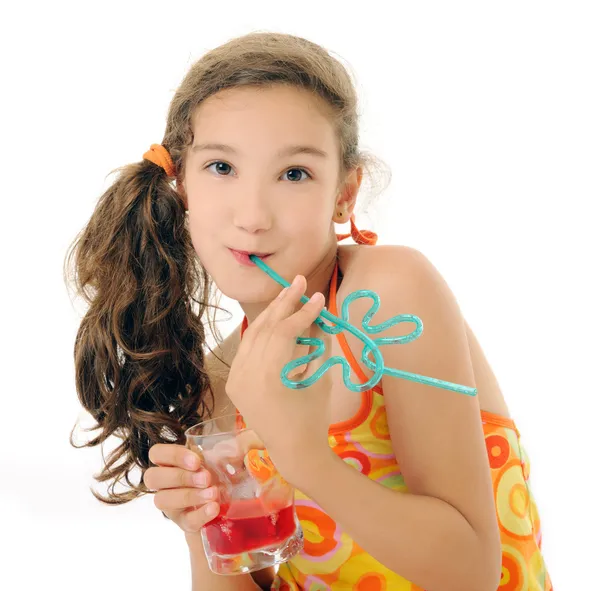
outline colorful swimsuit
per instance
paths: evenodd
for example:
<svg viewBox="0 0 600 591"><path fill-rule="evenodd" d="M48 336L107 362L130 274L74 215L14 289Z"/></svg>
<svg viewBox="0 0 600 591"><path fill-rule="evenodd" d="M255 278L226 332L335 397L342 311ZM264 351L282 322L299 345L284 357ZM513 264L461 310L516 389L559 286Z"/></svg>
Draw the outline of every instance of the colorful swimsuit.
<svg viewBox="0 0 600 591"><path fill-rule="evenodd" d="M498 591L551 591L552 587L540 550L541 544L540 520L529 485L529 461L521 443L519 433L511 419L482 411L481 416L494 490L502 547L502 572ZM271 591L349 591L417 591L421 589L384 566L360 547L314 501L296 490L296 511L304 532L304 548L302 552L280 567ZM369 478L388 488L403 492L407 489L391 444L382 389L380 385L362 394L362 404L356 415L349 420L332 425L329 430L329 444L338 456ZM368 380L352 353L343 334L336 335L343 351L357 377L362 381ZM330 284L329 310L337 316L336 295L338 269L336 265ZM242 334L248 322L244 317Z"/></svg>

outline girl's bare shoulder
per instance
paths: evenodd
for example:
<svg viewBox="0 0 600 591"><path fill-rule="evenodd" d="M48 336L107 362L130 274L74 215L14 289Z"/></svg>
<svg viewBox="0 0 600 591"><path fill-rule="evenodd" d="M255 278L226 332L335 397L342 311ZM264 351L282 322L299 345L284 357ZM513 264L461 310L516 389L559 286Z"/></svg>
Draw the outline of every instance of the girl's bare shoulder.
<svg viewBox="0 0 600 591"><path fill-rule="evenodd" d="M373 288L391 281L395 282L398 288L402 285L417 285L423 276L435 277L438 288L453 297L445 280L429 259L417 249L405 246L373 246L350 245L339 247L339 264L344 278L338 294L340 302L351 292L360 289ZM465 331L480 404L482 410L504 417L510 417L510 412L495 374L474 332L460 311ZM370 306L370 302L356 302L355 307L356 320L362 318ZM362 346L357 346L356 354L360 357ZM393 313L403 313L407 310L397 310Z"/></svg>
<svg viewBox="0 0 600 591"><path fill-rule="evenodd" d="M419 264L423 264L426 259L420 251L414 248L403 245L339 245L338 250L338 261L340 270L345 278L351 281L359 274L364 274L365 270L373 271L388 266L391 261L398 263L407 263L402 267L407 273L412 269L416 270Z"/></svg>

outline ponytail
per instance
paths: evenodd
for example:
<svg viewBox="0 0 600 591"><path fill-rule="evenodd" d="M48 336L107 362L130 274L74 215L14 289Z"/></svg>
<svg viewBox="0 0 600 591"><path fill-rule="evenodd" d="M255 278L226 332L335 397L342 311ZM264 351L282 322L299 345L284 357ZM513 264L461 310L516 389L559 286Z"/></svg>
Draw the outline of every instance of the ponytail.
<svg viewBox="0 0 600 591"><path fill-rule="evenodd" d="M72 282L89 307L79 327L74 348L76 389L80 402L96 421L96 426L85 431L101 430L94 438L82 445L75 444L72 430L69 442L76 448L97 446L113 435L123 441L108 457L102 471L94 476L98 482L110 482L106 498L92 489L95 497L108 504L122 504L148 492L143 482L143 474L150 465L148 451L156 443L185 443L184 430L212 411L213 395L204 366L205 331L202 321L210 293L210 278L197 260L188 231L185 209L181 199L162 167L147 160L121 168L117 180L101 197L88 223L72 244L66 258L67 275L72 269ZM126 492L116 493L115 484L124 480L129 488ZM139 482L132 482L132 470L141 468Z"/></svg>

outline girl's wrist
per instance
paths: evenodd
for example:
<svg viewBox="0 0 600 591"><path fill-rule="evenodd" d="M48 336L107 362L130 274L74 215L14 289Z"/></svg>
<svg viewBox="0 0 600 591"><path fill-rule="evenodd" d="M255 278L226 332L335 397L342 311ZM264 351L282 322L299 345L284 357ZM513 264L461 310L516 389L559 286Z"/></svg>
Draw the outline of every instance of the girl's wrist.
<svg viewBox="0 0 600 591"><path fill-rule="evenodd" d="M203 544L200 532L195 533L185 532L185 539L191 554L201 553L205 557Z"/></svg>

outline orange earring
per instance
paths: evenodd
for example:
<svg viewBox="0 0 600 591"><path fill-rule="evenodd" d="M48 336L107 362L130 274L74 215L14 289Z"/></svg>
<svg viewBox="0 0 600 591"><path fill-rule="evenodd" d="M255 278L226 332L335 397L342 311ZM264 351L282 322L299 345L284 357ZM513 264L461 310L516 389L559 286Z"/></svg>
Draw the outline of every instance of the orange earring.
<svg viewBox="0 0 600 591"><path fill-rule="evenodd" d="M355 223L355 217L353 213L350 219L351 225L351 232L347 234L336 234L337 240L340 241L346 238L351 237L358 244L371 245L375 245L378 239L378 235L370 230L359 230ZM341 217L343 214L339 211L337 216Z"/></svg>

